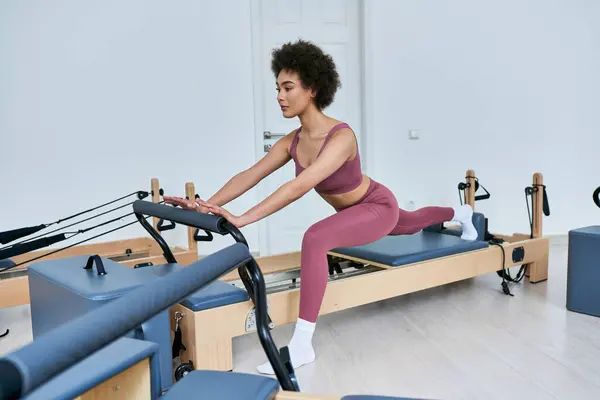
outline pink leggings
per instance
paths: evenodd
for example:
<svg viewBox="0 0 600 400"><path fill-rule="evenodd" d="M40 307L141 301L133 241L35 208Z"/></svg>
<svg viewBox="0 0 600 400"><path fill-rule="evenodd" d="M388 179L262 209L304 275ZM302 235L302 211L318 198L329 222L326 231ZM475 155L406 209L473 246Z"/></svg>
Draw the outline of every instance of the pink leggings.
<svg viewBox="0 0 600 400"><path fill-rule="evenodd" d="M328 279L328 269L327 252L335 248L364 245L375 241L387 235L399 235L416 233L426 227L452 220L455 211L450 207L426 207L411 212L400 209L393 193L385 186L372 180L366 195L355 204L347 208L339 210L334 214L312 225L304 234L301 251L300 302L299 317L310 322L316 322L325 292Z"/></svg>

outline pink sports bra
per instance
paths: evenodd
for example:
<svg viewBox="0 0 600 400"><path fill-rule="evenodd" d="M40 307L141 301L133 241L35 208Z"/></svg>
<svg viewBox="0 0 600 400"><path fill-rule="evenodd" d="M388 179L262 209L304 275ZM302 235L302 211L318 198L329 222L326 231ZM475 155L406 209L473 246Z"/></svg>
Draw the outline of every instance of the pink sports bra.
<svg viewBox="0 0 600 400"><path fill-rule="evenodd" d="M317 193L329 195L340 194L351 191L356 188L361 184L363 175L361 170L360 157L357 148L357 153L354 159L347 161L337 170L318 184L315 188ZM304 169L299 163L297 157L297 146L299 139L299 134L301 127L296 132L292 143L290 147L290 153L292 158L295 162L295 172L297 177ZM349 124L341 123L333 127L328 134L317 156L319 156L328 142L331 138L334 132L342 128L349 128Z"/></svg>

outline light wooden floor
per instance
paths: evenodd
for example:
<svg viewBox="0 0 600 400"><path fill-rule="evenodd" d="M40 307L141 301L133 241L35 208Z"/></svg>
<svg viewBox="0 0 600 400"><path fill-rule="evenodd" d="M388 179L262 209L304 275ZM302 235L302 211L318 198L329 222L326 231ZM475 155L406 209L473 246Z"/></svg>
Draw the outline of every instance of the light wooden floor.
<svg viewBox="0 0 600 400"><path fill-rule="evenodd" d="M299 368L296 375L304 392L338 395L362 393L444 399L600 399L600 319L567 311L565 305L567 246L554 243L551 247L549 281L533 285L523 282L512 288L515 297L505 296L500 290L501 279L494 274L324 316L319 319L314 337L317 359L315 363ZM11 334L0 341L0 355L31 340L29 307L24 306L0 311L0 331L9 326ZM266 359L255 334L233 340L235 371L255 373L255 366ZM285 345L291 336L293 324L275 328L273 335L279 347Z"/></svg>

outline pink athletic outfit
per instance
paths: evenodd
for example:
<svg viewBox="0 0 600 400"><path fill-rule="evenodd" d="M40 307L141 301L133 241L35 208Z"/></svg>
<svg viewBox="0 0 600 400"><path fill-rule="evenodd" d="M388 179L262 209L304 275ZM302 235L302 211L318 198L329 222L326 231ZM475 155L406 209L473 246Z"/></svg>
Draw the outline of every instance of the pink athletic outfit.
<svg viewBox="0 0 600 400"><path fill-rule="evenodd" d="M312 225L303 236L301 251L301 281L299 317L310 322L316 322L325 292L328 276L327 252L335 248L364 245L375 241L387 235L414 234L426 227L452 220L455 210L450 207L425 207L415 211L406 211L399 208L397 200L392 192L385 186L371 179L368 190L357 203L342 209L336 209L336 213ZM339 194L351 191L361 184L363 175L357 148L356 158L344 163L341 167L315 187L318 194ZM301 127L296 133L290 148L291 157L295 161L296 177L305 169L298 162L296 151ZM319 156L334 133L341 128L349 128L348 124L340 123L332 128L319 152Z"/></svg>

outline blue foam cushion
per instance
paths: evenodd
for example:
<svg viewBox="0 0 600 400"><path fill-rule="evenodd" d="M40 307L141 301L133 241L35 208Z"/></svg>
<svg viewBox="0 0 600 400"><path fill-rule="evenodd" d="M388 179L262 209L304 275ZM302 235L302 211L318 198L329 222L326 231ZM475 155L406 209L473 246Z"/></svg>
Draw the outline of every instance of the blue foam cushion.
<svg viewBox="0 0 600 400"><path fill-rule="evenodd" d="M272 378L252 374L204 370L194 370L187 374L160 398L162 400L174 400L200 398L226 400L270 400L274 399L280 388L278 381Z"/></svg>
<svg viewBox="0 0 600 400"><path fill-rule="evenodd" d="M151 386L152 398L158 398L160 391L160 383L158 371L158 355L159 346L155 343L129 338L120 338L67 369L29 394L26 398L30 400L64 399L77 397L143 360L149 357L151 372Z"/></svg>
<svg viewBox="0 0 600 400"><path fill-rule="evenodd" d="M483 241L467 241L455 236L440 233L425 231L410 235L388 236L384 237L379 240L369 244L353 247L332 249L332 252L368 261L391 266L399 266L456 254L488 247L488 243Z"/></svg>
<svg viewBox="0 0 600 400"><path fill-rule="evenodd" d="M4 269L5 268L13 267L16 264L10 259L0 259L0 270Z"/></svg>
<svg viewBox="0 0 600 400"><path fill-rule="evenodd" d="M225 305L242 302L249 300L249 296L246 291L231 284L223 281L218 280L199 290L181 302L179 303L194 312L218 307Z"/></svg>

